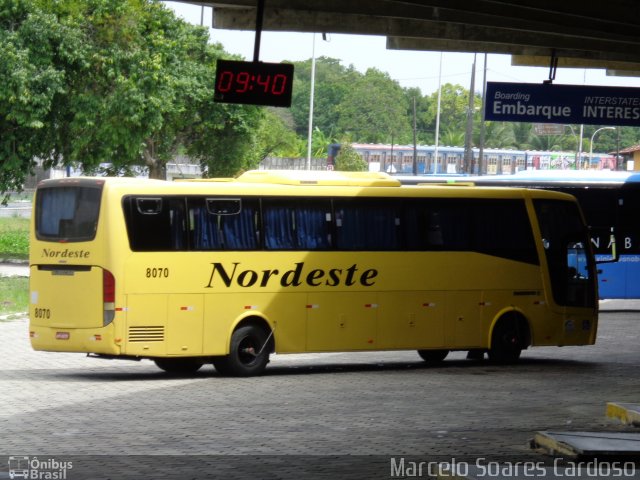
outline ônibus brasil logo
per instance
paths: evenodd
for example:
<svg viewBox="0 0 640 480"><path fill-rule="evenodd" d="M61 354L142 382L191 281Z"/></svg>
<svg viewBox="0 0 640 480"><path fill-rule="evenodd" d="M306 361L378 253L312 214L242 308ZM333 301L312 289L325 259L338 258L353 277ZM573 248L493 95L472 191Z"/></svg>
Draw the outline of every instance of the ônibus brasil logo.
<svg viewBox="0 0 640 480"><path fill-rule="evenodd" d="M10 479L14 479L18 478L38 480L63 480L67 479L67 472L73 468L73 462L69 461L62 461L51 458L44 460L37 457L21 456L9 456L8 463L9 475Z"/></svg>

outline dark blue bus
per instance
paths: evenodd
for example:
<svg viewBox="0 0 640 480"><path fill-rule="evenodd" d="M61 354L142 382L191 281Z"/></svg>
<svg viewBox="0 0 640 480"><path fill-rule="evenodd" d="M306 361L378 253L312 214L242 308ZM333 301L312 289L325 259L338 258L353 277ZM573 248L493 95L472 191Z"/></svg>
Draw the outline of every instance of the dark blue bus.
<svg viewBox="0 0 640 480"><path fill-rule="evenodd" d="M603 171L589 170L584 171L568 170L538 170L521 172L511 175L500 175L441 177L431 175L398 177L403 184L411 184L441 182L471 182L480 186L511 186L549 189L569 193L577 198L583 210L588 224L597 232L605 232L612 226L614 230L619 258L617 262L599 264L599 294L601 299L640 299L640 172ZM609 235L592 236L597 261L610 259Z"/></svg>

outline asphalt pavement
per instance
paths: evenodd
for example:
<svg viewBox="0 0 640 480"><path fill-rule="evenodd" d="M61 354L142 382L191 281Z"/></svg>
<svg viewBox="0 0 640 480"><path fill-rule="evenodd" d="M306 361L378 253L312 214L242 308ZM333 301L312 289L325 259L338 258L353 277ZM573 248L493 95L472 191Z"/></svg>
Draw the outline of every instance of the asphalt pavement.
<svg viewBox="0 0 640 480"><path fill-rule="evenodd" d="M18 478L80 480L210 480L305 480L430 478L440 464L455 465L456 474L444 478L515 480L530 478L597 479L640 478L640 465L627 458L617 465L621 472L612 470L614 458L577 460L540 451L529 443L540 432L589 432L637 434L638 430L604 415L608 402L635 403L640 397L637 313L603 313L596 345L581 347L540 347L527 350L518 364L502 365L466 358L465 352L455 352L442 364L426 365L414 351L322 353L295 355L274 355L263 376L251 378L221 377L209 364L191 376L177 377L164 374L149 359L138 362L97 359L81 354L33 351L29 344L28 318L0 321L0 431L0 479ZM581 460L582 472L575 470Z"/></svg>
<svg viewBox="0 0 640 480"><path fill-rule="evenodd" d="M29 276L29 268L27 262L5 262L0 264L0 277L5 277L16 276L25 277Z"/></svg>

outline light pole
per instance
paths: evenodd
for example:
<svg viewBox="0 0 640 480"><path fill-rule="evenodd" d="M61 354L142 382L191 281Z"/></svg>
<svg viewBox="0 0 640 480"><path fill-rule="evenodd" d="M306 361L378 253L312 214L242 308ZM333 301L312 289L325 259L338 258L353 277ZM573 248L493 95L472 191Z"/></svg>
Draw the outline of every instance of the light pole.
<svg viewBox="0 0 640 480"><path fill-rule="evenodd" d="M442 66L443 52L440 52L439 72L438 81L437 109L436 119L435 134L435 147L433 156L434 168L433 173L437 174L440 173L439 168L438 152L439 148L439 126L440 120L441 98L441 92Z"/></svg>
<svg viewBox="0 0 640 480"><path fill-rule="evenodd" d="M471 79L469 97L469 102L467 112L467 117L465 138L464 157L462 169L463 173L469 174L472 173L473 157L472 142L473 126L473 117L475 108L475 79L476 59L476 55L474 52L474 58L472 66Z"/></svg>
<svg viewBox="0 0 640 480"><path fill-rule="evenodd" d="M615 130L615 127L603 127L596 130L591 137L590 144L589 162L591 165L592 160L593 144L594 138L596 134L602 130L607 130L605 129L611 130Z"/></svg>
<svg viewBox="0 0 640 480"><path fill-rule="evenodd" d="M582 132L581 130L581 134L579 139L572 125L564 125L565 127L569 127L571 131L572 134L576 140L576 152L575 167L576 169L580 169L581 163L581 153L582 149L581 147Z"/></svg>
<svg viewBox="0 0 640 480"><path fill-rule="evenodd" d="M307 170L311 170L312 137L313 133L313 118L314 102L315 80L316 59L315 56L315 32L313 33L312 48L312 58L311 73L310 96L309 114L308 123L307 151L306 168Z"/></svg>
<svg viewBox="0 0 640 480"><path fill-rule="evenodd" d="M314 102L315 88L315 75L316 67L315 44L315 38L316 32L313 33L312 48L311 80L310 87L310 95L309 110L308 125L307 148L306 170L311 170L311 159L312 149L313 127ZM326 41L326 33L322 33L322 39Z"/></svg>

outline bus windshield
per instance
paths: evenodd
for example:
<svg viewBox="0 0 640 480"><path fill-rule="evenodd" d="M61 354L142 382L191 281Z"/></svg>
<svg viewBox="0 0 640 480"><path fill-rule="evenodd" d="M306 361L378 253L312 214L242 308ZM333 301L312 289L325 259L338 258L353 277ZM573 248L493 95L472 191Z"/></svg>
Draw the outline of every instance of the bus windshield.
<svg viewBox="0 0 640 480"><path fill-rule="evenodd" d="M546 252L553 297L557 305L591 307L595 306L595 298L590 284L594 275L592 256L588 254L588 238L586 230L580 220L580 215L576 204L569 202L542 200L535 200L534 203L538 218L543 247Z"/></svg>

